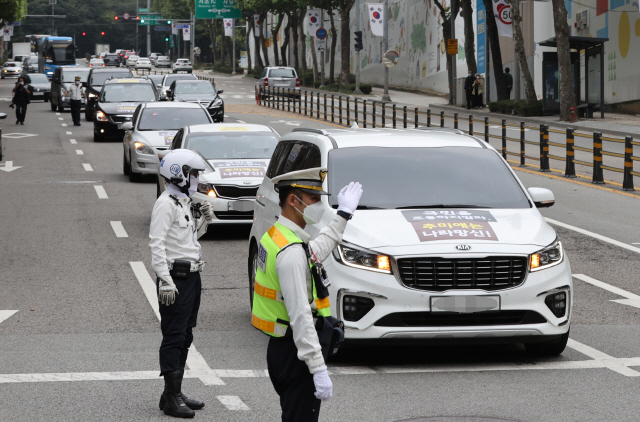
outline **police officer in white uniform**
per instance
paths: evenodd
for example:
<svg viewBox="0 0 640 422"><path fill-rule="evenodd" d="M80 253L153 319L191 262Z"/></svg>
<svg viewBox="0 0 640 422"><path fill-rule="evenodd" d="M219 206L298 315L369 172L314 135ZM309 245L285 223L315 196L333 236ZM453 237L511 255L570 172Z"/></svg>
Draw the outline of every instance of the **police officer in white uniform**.
<svg viewBox="0 0 640 422"><path fill-rule="evenodd" d="M321 400L331 399L333 388L324 359L328 352L322 348L314 318L328 315L329 297L321 298L311 272L310 264L323 262L339 244L348 221L357 208L362 192L361 184L352 182L339 192L337 214L313 241L304 230L307 224L315 224L321 221L326 206L321 202L321 195L327 195L322 186L327 171L321 167L286 173L271 180L277 185L280 202L281 212L276 223L262 238L258 258L260 269L256 270L252 315L252 325L271 336L267 353L268 371L273 385L280 398L283 422L318 421ZM286 312L282 308L283 302Z"/></svg>
<svg viewBox="0 0 640 422"><path fill-rule="evenodd" d="M64 93L64 97L69 97L70 101L71 110L72 118L74 126L80 126L80 111L82 103L82 99L87 97L86 96L85 90L81 83L81 77L76 75L74 84L70 86L68 90Z"/></svg>
<svg viewBox="0 0 640 422"><path fill-rule="evenodd" d="M157 275L158 291L163 339L159 352L161 374L165 381L165 388L160 400L159 407L168 415L184 418L191 418L196 414L192 411L204 407L204 403L188 398L180 391L189 347L193 340L192 328L196 326L201 294L201 282L200 273L204 266L201 249L198 238L204 234L213 216L211 205L207 202L197 206L192 201L191 197L197 188L199 174L206 169L207 165L201 156L194 151L183 149L176 149L166 154L160 165L160 174L167 183L167 188L156 201L152 214L149 234L152 257L152 266Z"/></svg>

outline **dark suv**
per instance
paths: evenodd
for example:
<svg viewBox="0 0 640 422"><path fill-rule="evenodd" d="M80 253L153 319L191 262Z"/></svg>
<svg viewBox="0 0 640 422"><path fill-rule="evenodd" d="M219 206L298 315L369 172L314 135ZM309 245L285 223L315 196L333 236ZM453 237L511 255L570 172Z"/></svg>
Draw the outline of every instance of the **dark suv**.
<svg viewBox="0 0 640 422"><path fill-rule="evenodd" d="M118 66L119 62L118 55L114 53L108 53L103 56L103 60L106 66Z"/></svg>
<svg viewBox="0 0 640 422"><path fill-rule="evenodd" d="M104 83L111 77L120 78L129 78L134 76L129 69L120 69L92 68L89 72L86 89L87 97L87 103L85 109L85 117L87 121L93 120L94 111L96 103L102 89Z"/></svg>

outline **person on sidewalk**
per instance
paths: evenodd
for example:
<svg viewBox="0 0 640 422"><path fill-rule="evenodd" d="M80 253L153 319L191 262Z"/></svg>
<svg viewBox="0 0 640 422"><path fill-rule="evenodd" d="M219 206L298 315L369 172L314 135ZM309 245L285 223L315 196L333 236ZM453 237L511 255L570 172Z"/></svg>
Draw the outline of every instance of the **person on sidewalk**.
<svg viewBox="0 0 640 422"><path fill-rule="evenodd" d="M476 78L473 84L474 105L474 109L481 109L484 107L483 100L484 86L484 82L479 73L476 73Z"/></svg>
<svg viewBox="0 0 640 422"><path fill-rule="evenodd" d="M18 79L18 81L13 89L14 96L11 102L15 105L16 111L16 125L24 125L24 121L26 116L27 106L30 102L29 96L30 96L32 88L25 84L25 79L21 75Z"/></svg>
<svg viewBox="0 0 640 422"><path fill-rule="evenodd" d="M152 212L149 233L153 269L157 276L157 288L161 321L162 341L159 352L160 375L164 377L165 387L160 399L159 408L167 415L182 418L191 418L195 416L195 411L204 407L205 403L186 397L182 392L182 382L189 349L193 339L192 328L196 326L202 289L200 273L204 267L201 247L197 239L207 231L208 223L213 219L213 210L209 203L205 202L198 206L193 204L191 197L196 191L199 181L199 174L206 169L207 165L200 155L193 151L184 149L175 149L166 154L160 164L160 172L161 182L167 181L167 189L158 197Z"/></svg>
<svg viewBox="0 0 640 422"><path fill-rule="evenodd" d="M69 96L71 109L72 118L74 126L80 126L80 111L82 103L82 99L86 99L86 95L85 90L81 83L81 77L76 75L75 79L75 83L65 92L63 96L65 97Z"/></svg>
<svg viewBox="0 0 640 422"><path fill-rule="evenodd" d="M505 85L508 91L508 97L510 100L511 96L511 93L513 85L513 77L510 73L510 68L506 67L508 68L505 68L504 77Z"/></svg>
<svg viewBox="0 0 640 422"><path fill-rule="evenodd" d="M470 71L469 69L467 79L466 77L465 82L464 89L466 94L467 108L467 109L471 109L474 105L474 101L473 92L472 90L475 79L475 78L471 70Z"/></svg>
<svg viewBox="0 0 640 422"><path fill-rule="evenodd" d="M321 264L340 243L348 221L356 210L363 191L359 183L353 181L339 192L337 213L326 227L322 228L318 236L312 240L305 230L306 224L319 224L326 209L320 196L329 194L323 190L323 182L327 171L323 168L312 168L284 174L272 179L279 196L281 211L276 223L263 235L258 246L252 309L252 325L270 336L267 351L267 363L270 380L280 398L282 422L318 422L321 400L331 399L333 387L325 361L334 347L331 343L341 323L331 316L328 293L329 281Z"/></svg>

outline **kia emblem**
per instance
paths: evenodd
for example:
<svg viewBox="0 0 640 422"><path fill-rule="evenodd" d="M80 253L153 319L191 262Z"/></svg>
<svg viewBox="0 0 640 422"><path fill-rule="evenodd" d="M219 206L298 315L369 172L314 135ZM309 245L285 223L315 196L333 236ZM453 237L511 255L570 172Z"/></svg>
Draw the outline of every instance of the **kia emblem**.
<svg viewBox="0 0 640 422"><path fill-rule="evenodd" d="M466 251L471 249L472 248L468 245L457 245L456 248L457 250L461 250Z"/></svg>
<svg viewBox="0 0 640 422"><path fill-rule="evenodd" d="M243 184L250 184L253 182L249 181L244 181Z"/></svg>

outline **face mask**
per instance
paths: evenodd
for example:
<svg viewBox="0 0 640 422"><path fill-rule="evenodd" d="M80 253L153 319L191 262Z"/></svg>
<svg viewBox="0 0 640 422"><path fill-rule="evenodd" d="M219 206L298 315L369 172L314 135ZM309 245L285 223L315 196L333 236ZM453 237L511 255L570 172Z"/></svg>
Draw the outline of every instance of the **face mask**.
<svg viewBox="0 0 640 422"><path fill-rule="evenodd" d="M301 212L296 208L297 211L302 214L303 218L306 223L311 225L316 224L320 221L325 211L321 201L310 205L305 204L301 199L296 196L299 201L305 205L304 212Z"/></svg>
<svg viewBox="0 0 640 422"><path fill-rule="evenodd" d="M78 86L79 84L79 82L75 82L75 85Z"/></svg>
<svg viewBox="0 0 640 422"><path fill-rule="evenodd" d="M19 83L21 86L24 85L24 82L19 82Z"/></svg>
<svg viewBox="0 0 640 422"><path fill-rule="evenodd" d="M190 185L188 189L188 196L191 197L197 190L197 189L199 182L199 178L194 176L190 176Z"/></svg>

